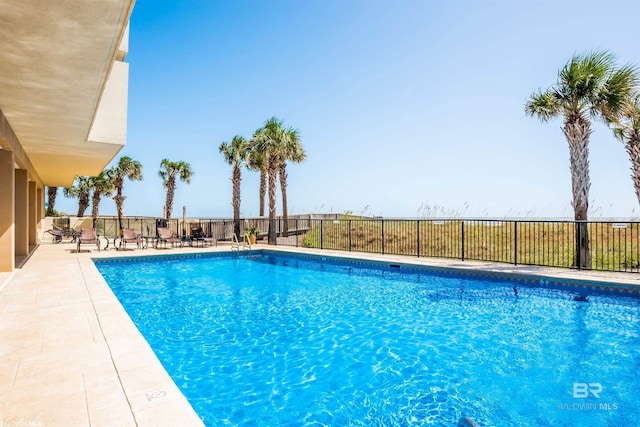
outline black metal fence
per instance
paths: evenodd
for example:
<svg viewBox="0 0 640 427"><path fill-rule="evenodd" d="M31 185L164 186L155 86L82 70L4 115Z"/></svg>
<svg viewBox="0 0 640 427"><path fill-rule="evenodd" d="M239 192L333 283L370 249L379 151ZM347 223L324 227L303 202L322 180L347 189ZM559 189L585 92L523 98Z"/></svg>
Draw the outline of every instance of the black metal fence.
<svg viewBox="0 0 640 427"><path fill-rule="evenodd" d="M58 228L62 230L66 230L70 228L70 219L67 217L57 217L53 219L53 225Z"/></svg>
<svg viewBox="0 0 640 427"><path fill-rule="evenodd" d="M594 270L640 272L640 223L600 221L594 222L526 220L439 219L427 220L389 219L312 219L302 224L293 221L293 227L300 233L306 228L304 235L296 235L295 242L289 241L283 243L315 248L413 256L485 261L514 264L590 269Z"/></svg>
<svg viewBox="0 0 640 427"><path fill-rule="evenodd" d="M221 240L228 239L230 240L233 233L233 220L225 219L189 219L185 220L179 219L167 219L151 217L122 217L122 228L133 229L136 233L144 237L156 237L158 227L165 227L169 229L174 236L187 238L191 236L192 227L201 227L208 237L215 237ZM95 226L99 235L107 237L114 237L118 235L120 228L117 217L100 217L95 221Z"/></svg>
<svg viewBox="0 0 640 427"><path fill-rule="evenodd" d="M203 218L193 219L186 218L182 219L176 218L167 220L162 218L148 217L122 217L122 228L132 229L142 237L155 237L157 233L157 227L167 227L175 237L190 238L193 227L200 227L207 237L214 237L219 240L231 240L234 232L234 219ZM309 215L297 215L292 217L286 222L280 219L276 221L276 234L281 237L286 235L293 236L309 231L312 226L312 221L318 221L317 216ZM117 237L120 228L117 217L99 217L95 222L95 227L99 235L106 237ZM240 232L242 236L250 228L254 227L259 229L258 238L262 239L266 238L269 227L269 218L259 217L261 218L244 218L240 220ZM284 244L283 240L279 238L279 243ZM321 215L326 218L329 215ZM292 241L293 245L298 242ZM337 215L330 215L336 218ZM65 218L68 224L69 219ZM300 238L299 243L303 243Z"/></svg>
<svg viewBox="0 0 640 427"><path fill-rule="evenodd" d="M594 221L588 222L527 220L449 219L422 219L342 218L338 215L299 215L286 220L277 219L275 223L278 245L299 246L312 248L452 259L485 261L502 263L614 271L640 272L640 222L626 222ZM221 240L232 240L235 222L231 219L176 219L168 220L146 217L124 217L123 228L131 228L143 236L154 237L158 225L167 226L175 236L189 238L192 227L201 227L206 235ZM252 226L261 229L258 238L266 241L269 225L268 217L241 219L241 235ZM97 221L98 234L105 236L116 236L119 228L115 217L101 217Z"/></svg>

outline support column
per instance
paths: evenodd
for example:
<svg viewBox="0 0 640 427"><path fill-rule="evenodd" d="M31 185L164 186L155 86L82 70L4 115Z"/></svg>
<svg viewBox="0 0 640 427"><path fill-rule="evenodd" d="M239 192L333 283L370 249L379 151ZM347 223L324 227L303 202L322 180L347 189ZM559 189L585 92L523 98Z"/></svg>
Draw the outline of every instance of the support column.
<svg viewBox="0 0 640 427"><path fill-rule="evenodd" d="M38 229L40 229L42 220L45 216L44 199L44 192L42 188L38 187L36 191L37 221L37 225Z"/></svg>
<svg viewBox="0 0 640 427"><path fill-rule="evenodd" d="M28 183L28 246L35 246L37 243L37 221L38 223L37 214L36 185L36 182L30 181Z"/></svg>
<svg viewBox="0 0 640 427"><path fill-rule="evenodd" d="M20 169L16 169L15 172L15 256L27 256L29 252L28 243L28 175L26 170Z"/></svg>
<svg viewBox="0 0 640 427"><path fill-rule="evenodd" d="M15 198L15 186L14 163L13 151L0 150L0 272L12 272L15 266L15 248L14 244L15 228L14 220L15 216L14 204Z"/></svg>

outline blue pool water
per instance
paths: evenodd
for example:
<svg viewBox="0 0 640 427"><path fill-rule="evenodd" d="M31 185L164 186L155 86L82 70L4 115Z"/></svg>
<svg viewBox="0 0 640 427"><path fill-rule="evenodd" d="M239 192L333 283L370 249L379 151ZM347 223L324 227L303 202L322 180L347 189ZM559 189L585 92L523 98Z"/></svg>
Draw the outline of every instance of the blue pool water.
<svg viewBox="0 0 640 427"><path fill-rule="evenodd" d="M153 258L94 262L178 386L207 425L270 426L455 426L462 416L469 416L481 426L631 426L640 423L640 299L636 295L557 286L536 287L532 283L348 263L266 254L247 257Z"/></svg>

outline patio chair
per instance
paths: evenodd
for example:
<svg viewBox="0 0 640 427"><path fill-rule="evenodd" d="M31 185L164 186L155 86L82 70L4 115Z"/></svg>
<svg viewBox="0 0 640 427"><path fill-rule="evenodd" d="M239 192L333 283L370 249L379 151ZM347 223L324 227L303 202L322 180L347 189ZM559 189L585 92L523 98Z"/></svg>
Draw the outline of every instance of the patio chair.
<svg viewBox="0 0 640 427"><path fill-rule="evenodd" d="M157 236L156 243L155 247L157 248L161 242L164 243L165 248L167 243L171 243L172 247L174 247L176 243L182 245L182 240L173 236L173 235L169 229L164 227L157 227Z"/></svg>
<svg viewBox="0 0 640 427"><path fill-rule="evenodd" d="M77 239L77 252L80 252L80 248L82 244L95 244L99 253L100 249L100 244L99 237L95 228L82 228L80 234L80 235Z"/></svg>
<svg viewBox="0 0 640 427"><path fill-rule="evenodd" d="M64 235L62 231L61 230L57 230L53 228L49 230L46 230L46 232L52 235L52 239L53 243L58 243L62 242Z"/></svg>
<svg viewBox="0 0 640 427"><path fill-rule="evenodd" d="M64 237L70 237L72 243L75 243L77 238L80 237L80 232L72 228L68 227L63 229L58 227L54 224L51 226L55 229L61 230L63 234Z"/></svg>
<svg viewBox="0 0 640 427"><path fill-rule="evenodd" d="M77 238L81 233L71 228L62 229L54 224L52 224L52 229L45 231L53 236L53 243L61 243L63 239L68 238L72 238L71 243L75 243Z"/></svg>
<svg viewBox="0 0 640 427"><path fill-rule="evenodd" d="M131 229L122 229L122 236L120 244L120 249L126 250L126 245L128 244L135 243L138 248L142 247L143 240L140 236L136 234L135 230Z"/></svg>
<svg viewBox="0 0 640 427"><path fill-rule="evenodd" d="M203 247L206 243L210 247L214 242L217 247L217 239L214 237L210 237L206 235L201 227L191 227L191 243L201 243Z"/></svg>

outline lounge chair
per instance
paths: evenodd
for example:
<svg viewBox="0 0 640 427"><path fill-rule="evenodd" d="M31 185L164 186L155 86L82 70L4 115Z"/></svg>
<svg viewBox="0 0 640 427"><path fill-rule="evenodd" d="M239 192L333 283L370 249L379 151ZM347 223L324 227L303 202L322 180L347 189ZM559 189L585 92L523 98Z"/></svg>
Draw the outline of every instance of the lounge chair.
<svg viewBox="0 0 640 427"><path fill-rule="evenodd" d="M133 229L122 229L122 236L120 244L120 248L124 250L126 249L126 245L129 244L135 243L139 249L142 245L143 241L141 237L139 237Z"/></svg>
<svg viewBox="0 0 640 427"><path fill-rule="evenodd" d="M52 230L46 230L46 232L52 235L54 243L60 243L65 238L72 238L71 243L75 243L77 238L81 233L71 228L62 229L54 224L52 224Z"/></svg>
<svg viewBox="0 0 640 427"><path fill-rule="evenodd" d="M64 237L65 237L62 231L61 230L57 230L53 228L54 229L46 230L46 232L52 235L52 239L53 243L61 243Z"/></svg>
<svg viewBox="0 0 640 427"><path fill-rule="evenodd" d="M80 234L80 235L77 239L77 251L80 252L80 248L82 244L95 244L99 253L100 249L100 244L99 237L95 228L82 228Z"/></svg>
<svg viewBox="0 0 640 427"><path fill-rule="evenodd" d="M233 233L232 247L232 251L235 250L251 250L251 245L246 234L243 237L242 241L240 241L235 233Z"/></svg>
<svg viewBox="0 0 640 427"><path fill-rule="evenodd" d="M172 247L174 247L176 243L182 245L182 240L173 236L173 235L169 229L164 227L157 227L157 237L155 246L157 249L161 242L165 244L165 248L167 243L171 243Z"/></svg>
<svg viewBox="0 0 640 427"><path fill-rule="evenodd" d="M201 243L203 247L206 243L210 247L214 242L217 247L217 239L214 237L210 237L206 236L206 235L201 227L191 227L191 244L196 244Z"/></svg>

